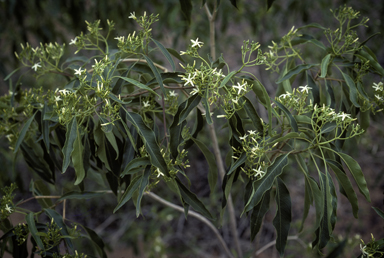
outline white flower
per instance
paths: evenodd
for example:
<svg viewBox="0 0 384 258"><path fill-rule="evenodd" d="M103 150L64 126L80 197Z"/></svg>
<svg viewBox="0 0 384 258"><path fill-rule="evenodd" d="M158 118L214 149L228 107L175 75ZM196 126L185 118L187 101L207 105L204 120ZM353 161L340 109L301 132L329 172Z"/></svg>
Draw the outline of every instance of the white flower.
<svg viewBox="0 0 384 258"><path fill-rule="evenodd" d="M145 107L143 108L148 107L150 106L149 101L143 101L143 105Z"/></svg>
<svg viewBox="0 0 384 258"><path fill-rule="evenodd" d="M74 69L75 73L75 75L81 75L83 71L84 71L86 70L82 70L81 67L78 69Z"/></svg>
<svg viewBox="0 0 384 258"><path fill-rule="evenodd" d="M369 257L369 253L365 251L366 247L366 244L363 248L362 246L360 243L360 249L364 258L365 256Z"/></svg>
<svg viewBox="0 0 384 258"><path fill-rule="evenodd" d="M308 85L304 86L300 86L298 87L302 89L301 92L309 93L308 90L313 88L309 87L308 86Z"/></svg>
<svg viewBox="0 0 384 258"><path fill-rule="evenodd" d="M197 89L196 87L194 90L189 93L192 95L194 95L198 93L199 91L198 87Z"/></svg>
<svg viewBox="0 0 384 258"><path fill-rule="evenodd" d="M379 100L382 101L383 99L381 96L377 95L374 96Z"/></svg>
<svg viewBox="0 0 384 258"><path fill-rule="evenodd" d="M239 100L237 96L236 99L232 99L232 102L238 104L238 100Z"/></svg>
<svg viewBox="0 0 384 258"><path fill-rule="evenodd" d="M292 94L288 92L285 93L287 94L283 94L278 97L281 98L285 99L285 98L290 96Z"/></svg>
<svg viewBox="0 0 384 258"><path fill-rule="evenodd" d="M169 92L170 96L171 96L175 97L179 95L176 93L174 92L176 91L171 91Z"/></svg>
<svg viewBox="0 0 384 258"><path fill-rule="evenodd" d="M182 80L186 81L184 85L184 86L188 86L186 85L191 84L193 87L194 85L194 84L192 80L194 79L195 75L195 73L192 78L191 75L192 74L188 74L188 77L183 77Z"/></svg>
<svg viewBox="0 0 384 258"><path fill-rule="evenodd" d="M247 85L245 83L242 85L239 84L241 83L237 83L237 85L233 85L233 89L234 88L238 89L238 93L236 94L240 94L242 90L245 91L246 91L245 87L243 86Z"/></svg>
<svg viewBox="0 0 384 258"><path fill-rule="evenodd" d="M70 45L76 44L77 38L76 36L73 40L72 38L71 41L69 44Z"/></svg>
<svg viewBox="0 0 384 258"><path fill-rule="evenodd" d="M256 131L250 130L248 130L249 135L255 135L256 133Z"/></svg>
<svg viewBox="0 0 384 258"><path fill-rule="evenodd" d="M184 51L180 51L180 55L184 55L188 53Z"/></svg>
<svg viewBox="0 0 384 258"><path fill-rule="evenodd" d="M261 170L261 166L260 165L258 169L253 169L253 170L255 173L254 177L255 175L255 177L260 176L260 178L264 176L265 174L265 172Z"/></svg>
<svg viewBox="0 0 384 258"><path fill-rule="evenodd" d="M32 68L33 70L37 71L37 69L41 67L40 62L36 63L32 66Z"/></svg>
<svg viewBox="0 0 384 258"><path fill-rule="evenodd" d="M350 118L350 115L343 112L342 113L338 115L338 117L342 117L342 121L344 121L345 118Z"/></svg>
<svg viewBox="0 0 384 258"><path fill-rule="evenodd" d="M134 19L136 20L135 12L131 12L129 17L127 18Z"/></svg>
<svg viewBox="0 0 384 258"><path fill-rule="evenodd" d="M115 37L114 39L118 40L120 42L124 42L124 36L119 36L121 37Z"/></svg>
<svg viewBox="0 0 384 258"><path fill-rule="evenodd" d="M200 48L201 48L204 43L203 42L199 42L198 39L198 37L196 40L192 40L191 38L192 46L192 47L196 47L196 46Z"/></svg>
<svg viewBox="0 0 384 258"><path fill-rule="evenodd" d="M69 90L65 89L63 90L59 90L59 94L60 93L64 95L68 94L71 92Z"/></svg>
<svg viewBox="0 0 384 258"><path fill-rule="evenodd" d="M55 96L55 100L56 102L62 100L60 97L61 96Z"/></svg>
<svg viewBox="0 0 384 258"><path fill-rule="evenodd" d="M5 209L6 210L10 213L12 213L13 212L11 207L7 206L9 205L7 203Z"/></svg>
<svg viewBox="0 0 384 258"><path fill-rule="evenodd" d="M382 91L383 89L383 83L381 82L377 84L375 83L374 82L372 87L376 90L374 91Z"/></svg>
<svg viewBox="0 0 384 258"><path fill-rule="evenodd" d="M157 177L164 176L164 175L160 170L158 167L156 170L158 174Z"/></svg>
<svg viewBox="0 0 384 258"><path fill-rule="evenodd" d="M241 139L239 140L245 140L246 139L248 135L246 135L238 137Z"/></svg>

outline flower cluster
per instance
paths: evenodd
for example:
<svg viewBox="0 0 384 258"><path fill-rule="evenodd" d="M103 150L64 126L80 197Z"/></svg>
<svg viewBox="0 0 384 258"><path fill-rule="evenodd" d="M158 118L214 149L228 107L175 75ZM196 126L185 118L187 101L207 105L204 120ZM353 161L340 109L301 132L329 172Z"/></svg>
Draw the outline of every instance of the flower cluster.
<svg viewBox="0 0 384 258"><path fill-rule="evenodd" d="M22 224L20 223L19 225L14 228L13 232L16 236L16 241L17 239L18 245L24 244L23 243L27 240L29 233L29 229L27 225L23 223Z"/></svg>
<svg viewBox="0 0 384 258"><path fill-rule="evenodd" d="M1 198L0 201L0 221L4 220L5 219L15 211L14 205L13 202L14 195L12 194L15 189L17 188L15 184L11 184L8 188L7 186L0 190L5 193L4 194Z"/></svg>
<svg viewBox="0 0 384 258"><path fill-rule="evenodd" d="M311 100L309 106L307 103L307 99L309 94L309 90L312 88L307 85L305 86L299 86L298 89L293 89L292 93L288 92L285 93L275 98L279 101L279 102L283 104L285 107L290 108L296 111L298 115L307 113L313 109L313 107L311 102Z"/></svg>
<svg viewBox="0 0 384 258"><path fill-rule="evenodd" d="M188 55L197 58L201 56L198 54L198 49L199 49L205 44L202 42L198 40L200 39L196 38L196 40L190 39L191 44L189 44L186 51L180 51L180 54L183 55Z"/></svg>
<svg viewBox="0 0 384 258"><path fill-rule="evenodd" d="M220 118L224 117L228 119L230 119L235 112L242 109L244 105L244 102L241 98L244 96L250 91L251 87L243 79L241 83L239 83L238 81L236 85L232 85L232 87L228 88L225 94L222 98L223 104L220 106L224 109L225 115L219 115L216 117Z"/></svg>
<svg viewBox="0 0 384 258"><path fill-rule="evenodd" d="M373 88L375 91L375 95L374 93L375 99L375 101L378 106L383 106L384 104L384 90L383 83L381 82L377 83L373 83L372 89Z"/></svg>
<svg viewBox="0 0 384 258"><path fill-rule="evenodd" d="M244 67L250 67L252 66L264 64L266 62L266 58L263 54L260 48L260 44L257 42L252 41L250 44L249 40L248 40L243 42L243 46L241 47L242 57L242 62ZM254 51L258 50L256 58L251 60L251 57Z"/></svg>

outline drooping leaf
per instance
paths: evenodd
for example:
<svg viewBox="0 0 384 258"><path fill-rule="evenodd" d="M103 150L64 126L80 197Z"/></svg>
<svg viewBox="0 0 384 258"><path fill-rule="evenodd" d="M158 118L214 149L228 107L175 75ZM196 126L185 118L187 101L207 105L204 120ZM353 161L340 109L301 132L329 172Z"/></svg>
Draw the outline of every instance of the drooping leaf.
<svg viewBox="0 0 384 258"><path fill-rule="evenodd" d="M169 142L171 154L174 159L176 159L178 155L178 148L183 139L182 136L182 131L186 123L186 121L183 123L179 123L180 119L180 115L184 109L185 109L188 102L188 98L186 101L182 102L179 106L172 123L169 129L170 137L170 144Z"/></svg>
<svg viewBox="0 0 384 258"><path fill-rule="evenodd" d="M184 201L187 203L194 209L198 212L205 216L207 218L214 220L213 216L211 214L205 206L197 197L194 193L193 193L186 187L182 184L178 178L176 178L176 182L180 191L180 193Z"/></svg>
<svg viewBox="0 0 384 258"><path fill-rule="evenodd" d="M127 202L131 199L134 193L139 187L140 186L141 180L140 180L142 176L138 176L140 177L134 177L136 178L132 179L130 184L124 192L119 201L113 212L114 213L119 209Z"/></svg>
<svg viewBox="0 0 384 258"><path fill-rule="evenodd" d="M142 197L147 186L149 182L149 177L151 173L151 166L147 166L142 177L140 179L138 192L138 196L136 204L136 217L138 217L141 213L141 203Z"/></svg>
<svg viewBox="0 0 384 258"><path fill-rule="evenodd" d="M320 77L323 78L325 78L327 75L328 67L330 63L331 58L331 54L327 54L322 60L321 65L321 73Z"/></svg>
<svg viewBox="0 0 384 258"><path fill-rule="evenodd" d="M227 174L228 175L232 174L232 173L246 161L247 157L246 152L243 152L238 158L232 165L228 171Z"/></svg>
<svg viewBox="0 0 384 258"><path fill-rule="evenodd" d="M49 122L48 120L44 120L45 114L48 110L47 104L45 101L44 106L44 107L42 111L41 118L42 134L44 143L46 147L48 153L49 153L50 145L49 135L50 133L49 126Z"/></svg>
<svg viewBox="0 0 384 258"><path fill-rule="evenodd" d="M384 69L379 63L375 57L375 56L373 53L372 55L367 52L370 49L365 46L364 45L364 49L359 50L355 56L359 57L362 61L369 61L369 65L382 77L384 77Z"/></svg>
<svg viewBox="0 0 384 258"><path fill-rule="evenodd" d="M139 157L141 158L136 158L131 160L124 169L120 176L122 177L128 174L132 174L129 172L136 168L141 167L143 167L151 164L150 161L151 160L147 157Z"/></svg>
<svg viewBox="0 0 384 258"><path fill-rule="evenodd" d="M169 52L168 51L161 43L154 39L152 39L152 40L163 54L171 65L173 71L175 71L176 67L175 69L175 64Z"/></svg>
<svg viewBox="0 0 384 258"><path fill-rule="evenodd" d="M267 12L271 7L272 5L275 0L267 0Z"/></svg>
<svg viewBox="0 0 384 258"><path fill-rule="evenodd" d="M244 96L241 99L241 101L244 101L244 108L246 112L251 120L253 124L259 133L263 134L263 129L264 127L259 116L256 111L256 110L250 100Z"/></svg>
<svg viewBox="0 0 384 258"><path fill-rule="evenodd" d="M37 112L37 110L26 122L23 127L17 140L14 148L14 152L15 154L18 150L20 146L24 139L27 132L28 131L31 124L34 119Z"/></svg>
<svg viewBox="0 0 384 258"><path fill-rule="evenodd" d="M283 112L287 118L294 132L298 132L298 127L296 121L290 112L283 104L278 101L274 100L274 101L276 104Z"/></svg>
<svg viewBox="0 0 384 258"><path fill-rule="evenodd" d="M71 155L73 151L74 143L77 137L77 122L76 117L75 115L67 126L66 138L64 146L62 150L63 154L63 160L62 173L66 172L67 169L70 163L71 157Z"/></svg>
<svg viewBox="0 0 384 258"><path fill-rule="evenodd" d="M30 212L32 213L28 213L25 218L26 220L27 225L30 233L31 233L31 235L40 249L44 251L45 250L44 245L40 237L39 236L37 228L35 222L34 217L34 213Z"/></svg>
<svg viewBox="0 0 384 258"><path fill-rule="evenodd" d="M253 86L252 88L256 95L260 100L263 105L265 106L268 111L268 121L269 119L268 125L270 129L272 128L272 108L270 98L268 93L265 88L261 83L261 82L257 80L258 81L254 81ZM269 130L269 134L273 133L272 132L272 130Z"/></svg>
<svg viewBox="0 0 384 258"><path fill-rule="evenodd" d="M82 192L74 191L70 191L61 196L57 201L58 202L59 202L66 199L87 199L96 198L106 194L106 192L98 192L86 191Z"/></svg>
<svg viewBox="0 0 384 258"><path fill-rule="evenodd" d="M305 71L313 67L319 65L317 64L302 64L304 65L299 65L292 69L287 72L282 78L275 82L278 84L282 83L283 82L286 80L290 79L292 77L297 75L303 71Z"/></svg>
<svg viewBox="0 0 384 258"><path fill-rule="evenodd" d="M96 232L89 228L85 226L82 226L85 230L89 236L91 240L95 243L98 248L98 251L101 257L103 258L107 258L107 256L104 250L104 243L102 239L96 233Z"/></svg>
<svg viewBox="0 0 384 258"><path fill-rule="evenodd" d="M291 201L290 197L289 192L283 181L278 176L277 178L276 196L275 197L277 205L277 209L275 217L273 221L273 224L276 230L277 234L276 244L276 248L280 254L281 258L284 254L285 248L287 241L289 231L291 222Z"/></svg>
<svg viewBox="0 0 384 258"><path fill-rule="evenodd" d="M204 120L201 112L200 109L196 109L196 115L194 124L191 134L192 132L192 138L197 138L198 134L203 128L204 124ZM190 139L185 142L184 148L187 149L193 145L194 143L192 139Z"/></svg>
<svg viewBox="0 0 384 258"><path fill-rule="evenodd" d="M158 84L159 84L161 90L165 97L166 96L166 92L163 83L162 78L156 67L150 58L146 55L144 55L144 57L153 73L156 79Z"/></svg>
<svg viewBox="0 0 384 258"><path fill-rule="evenodd" d="M287 153L287 154L277 157L272 165L268 168L264 177L263 177L259 180L255 182L254 186L257 185L257 187L254 187L254 191L251 197L248 201L244 209L246 213L247 212L251 210L259 203L266 191L268 191L272 186L276 178L282 174L284 168L288 163L287 157L291 153Z"/></svg>
<svg viewBox="0 0 384 258"><path fill-rule="evenodd" d="M201 99L204 108L205 108L206 113L205 114L206 120L208 124L212 124L213 123L210 110L210 106L207 100L207 98L202 98L202 101ZM207 93L208 95L208 90Z"/></svg>
<svg viewBox="0 0 384 258"><path fill-rule="evenodd" d="M359 211L358 205L358 201L357 196L350 181L345 172L342 165L336 161L328 159L326 159L327 164L329 165L334 172L337 178L340 185L344 191L352 207L353 214L355 218L358 218L358 209Z"/></svg>
<svg viewBox="0 0 384 258"><path fill-rule="evenodd" d="M80 132L79 131L80 128L76 125L77 135L75 140L73 144L72 161L76 174L76 180L74 184L75 185L77 185L81 183L85 177L84 160L83 161L84 153L84 147L82 143L82 137Z"/></svg>
<svg viewBox="0 0 384 258"><path fill-rule="evenodd" d="M237 6L237 2L236 4L237 0L230 0L231 4L236 8L238 8Z"/></svg>
<svg viewBox="0 0 384 258"><path fill-rule="evenodd" d="M349 97L351 101L355 107L360 107L360 105L358 103L358 94L357 89L355 83L351 77L347 74L342 72L342 74L346 83L349 88Z"/></svg>
<svg viewBox="0 0 384 258"><path fill-rule="evenodd" d="M179 120L178 124L182 123L187 117L192 110L199 104L201 100L201 96L199 94L195 94L187 99L186 102L185 108L181 111Z"/></svg>
<svg viewBox="0 0 384 258"><path fill-rule="evenodd" d="M192 138L192 139L202 152L206 159L208 163L209 167L208 176L208 180L211 192L212 193L214 192L218 177L218 170L215 155L208 149L204 143L194 138Z"/></svg>
<svg viewBox="0 0 384 258"><path fill-rule="evenodd" d="M179 0L181 8L181 10L185 18L189 25L191 23L191 19L192 5L191 0Z"/></svg>
<svg viewBox="0 0 384 258"><path fill-rule="evenodd" d="M378 208L374 207L372 207L379 216L383 219L384 219L384 212Z"/></svg>
<svg viewBox="0 0 384 258"><path fill-rule="evenodd" d="M232 77L237 74L237 71L233 71L231 72L224 78L219 87L220 88L224 87L229 81L229 79L230 81Z"/></svg>
<svg viewBox="0 0 384 258"><path fill-rule="evenodd" d="M264 195L261 200L253 209L252 214L250 219L251 229L251 241L253 241L260 229L262 224L263 219L266 213L269 209L270 199L270 190L268 190Z"/></svg>
<svg viewBox="0 0 384 258"><path fill-rule="evenodd" d="M169 173L167 165L160 151L159 145L157 144L156 137L153 131L149 128L148 128L139 114L133 112L129 112L124 108L126 112L128 121L134 125L142 139L145 145L146 150L150 157L152 164L160 169L162 173L169 177Z"/></svg>
<svg viewBox="0 0 384 258"><path fill-rule="evenodd" d="M171 48L166 48L168 52L182 62L185 63L185 61L179 53L180 52L178 52L175 50Z"/></svg>
<svg viewBox="0 0 384 258"><path fill-rule="evenodd" d="M319 106L320 102L320 96L319 89L317 85L314 81L311 75L308 70L307 75L307 84L311 89L311 91L313 99L313 104L316 104L316 102Z"/></svg>
<svg viewBox="0 0 384 258"><path fill-rule="evenodd" d="M156 96L160 97L160 95L159 95L149 87L133 79L126 77L116 76L116 77L126 81L140 88L148 91L156 95Z"/></svg>

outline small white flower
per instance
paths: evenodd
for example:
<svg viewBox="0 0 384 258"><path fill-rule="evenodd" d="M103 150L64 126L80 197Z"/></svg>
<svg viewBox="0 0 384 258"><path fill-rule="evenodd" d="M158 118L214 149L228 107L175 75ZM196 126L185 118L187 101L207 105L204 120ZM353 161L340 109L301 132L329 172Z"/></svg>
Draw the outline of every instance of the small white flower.
<svg viewBox="0 0 384 258"><path fill-rule="evenodd" d="M76 44L77 38L76 36L73 40L72 38L71 41L69 44L70 45Z"/></svg>
<svg viewBox="0 0 384 258"><path fill-rule="evenodd" d="M383 99L381 96L377 95L374 96L379 100L382 101Z"/></svg>
<svg viewBox="0 0 384 258"><path fill-rule="evenodd" d="M118 40L120 42L124 42L124 36L119 36L121 37L115 37L114 39Z"/></svg>
<svg viewBox="0 0 384 258"><path fill-rule="evenodd" d="M64 95L65 95L70 93L70 91L66 89L62 89L64 90L59 90L59 94L60 93Z"/></svg>
<svg viewBox="0 0 384 258"><path fill-rule="evenodd" d="M7 136L6 134L6 137L9 141L10 143L12 141L13 135L12 134L8 134Z"/></svg>
<svg viewBox="0 0 384 258"><path fill-rule="evenodd" d="M236 99L232 99L232 102L238 104L239 99L238 98L237 96Z"/></svg>
<svg viewBox="0 0 384 258"><path fill-rule="evenodd" d="M174 92L176 91L171 91L169 92L170 96L171 96L175 97L179 95L176 93Z"/></svg>
<svg viewBox="0 0 384 258"><path fill-rule="evenodd" d="M343 112L337 116L342 118L342 120L343 122L345 118L350 118L350 115Z"/></svg>
<svg viewBox="0 0 384 258"><path fill-rule="evenodd" d="M55 96L55 101L57 102L61 100L63 100L59 97L61 96Z"/></svg>
<svg viewBox="0 0 384 258"><path fill-rule="evenodd" d="M78 69L74 69L75 73L75 75L81 75L83 71L84 71L86 70L82 70L81 67Z"/></svg>
<svg viewBox="0 0 384 258"><path fill-rule="evenodd" d="M196 87L194 90L189 93L192 95L194 95L198 93L199 91L198 87L197 89Z"/></svg>
<svg viewBox="0 0 384 258"><path fill-rule="evenodd" d="M33 70L37 71L37 69L41 67L40 62L36 63L32 66L32 68Z"/></svg>
<svg viewBox="0 0 384 258"><path fill-rule="evenodd" d="M242 90L245 91L246 91L245 86L246 85L245 82L242 86L240 83L237 83L237 85L233 85L233 88L238 89L238 93L236 94L240 94Z"/></svg>
<svg viewBox="0 0 384 258"><path fill-rule="evenodd" d="M180 51L180 55L184 55L188 53L184 51Z"/></svg>
<svg viewBox="0 0 384 258"><path fill-rule="evenodd" d="M198 37L196 40L192 40L191 38L192 46L192 47L196 47L196 46L200 48L201 48L204 43L203 42L199 42L198 39Z"/></svg>
<svg viewBox="0 0 384 258"><path fill-rule="evenodd" d="M10 213L12 213L13 212L11 207L10 206L9 207L7 203L5 209L5 210L9 212Z"/></svg>
<svg viewBox="0 0 384 258"><path fill-rule="evenodd" d="M301 87L301 92L309 93L308 90L313 88L309 87L308 86L308 85L304 86L299 86L300 89Z"/></svg>
<svg viewBox="0 0 384 258"><path fill-rule="evenodd" d="M238 137L241 139L239 140L245 140L246 139L248 135L246 135Z"/></svg>
<svg viewBox="0 0 384 258"><path fill-rule="evenodd" d="M158 167L156 170L158 174L157 177L164 176L164 175L160 170Z"/></svg>
<svg viewBox="0 0 384 258"><path fill-rule="evenodd" d="M260 165L258 169L253 169L253 170L255 173L254 177L260 176L260 178L264 176L265 174L265 172L261 170L261 166Z"/></svg>
<svg viewBox="0 0 384 258"><path fill-rule="evenodd" d="M194 84L192 80L194 79L195 75L195 73L192 78L191 75L192 74L188 74L188 77L183 77L182 80L186 81L184 85L184 86L188 86L186 85L191 84L193 87L194 85Z"/></svg>
<svg viewBox="0 0 384 258"><path fill-rule="evenodd" d="M374 91L382 91L383 89L383 83L381 82L377 84L375 83L374 82L372 87L376 90Z"/></svg>
<svg viewBox="0 0 384 258"><path fill-rule="evenodd" d="M128 18L132 19L136 19L135 12L131 12L129 17Z"/></svg>
<svg viewBox="0 0 384 258"><path fill-rule="evenodd" d="M362 244L360 244L360 249L363 255L364 258L365 256L369 257L369 253L365 251L366 247L366 244L363 248Z"/></svg>
<svg viewBox="0 0 384 258"><path fill-rule="evenodd" d="M149 101L143 101L143 105L144 109L145 107L149 107L150 106Z"/></svg>
<svg viewBox="0 0 384 258"><path fill-rule="evenodd" d="M256 133L256 131L250 130L248 130L249 135L255 135Z"/></svg>
<svg viewBox="0 0 384 258"><path fill-rule="evenodd" d="M278 97L281 98L285 99L287 97L291 96L291 93L287 92L284 94L282 94Z"/></svg>

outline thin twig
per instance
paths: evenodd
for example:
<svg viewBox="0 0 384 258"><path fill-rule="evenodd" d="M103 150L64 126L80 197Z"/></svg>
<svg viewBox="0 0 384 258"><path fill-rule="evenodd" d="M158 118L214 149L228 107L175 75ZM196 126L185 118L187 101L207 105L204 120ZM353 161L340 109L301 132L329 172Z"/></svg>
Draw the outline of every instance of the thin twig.
<svg viewBox="0 0 384 258"><path fill-rule="evenodd" d="M210 227L216 236L223 247L229 258L234 258L234 257L228 248L225 242L220 233L214 225L207 219L201 215L191 210L187 213L191 216L196 218L201 221L209 227ZM151 192L146 192L145 195L147 195L153 199L165 205L178 211L182 213L184 213L184 208L181 207L165 200L157 195Z"/></svg>
<svg viewBox="0 0 384 258"><path fill-rule="evenodd" d="M63 196L35 196L31 197L17 204L17 206L19 206L24 203L31 201L29 200L38 199L58 199L62 197Z"/></svg>
<svg viewBox="0 0 384 258"><path fill-rule="evenodd" d="M257 256L266 250L270 247L276 244L276 240L274 240L270 242L264 246L255 253L255 257ZM299 236L289 236L288 235L287 240L297 240L300 244L304 245L305 248L305 244L297 237Z"/></svg>

